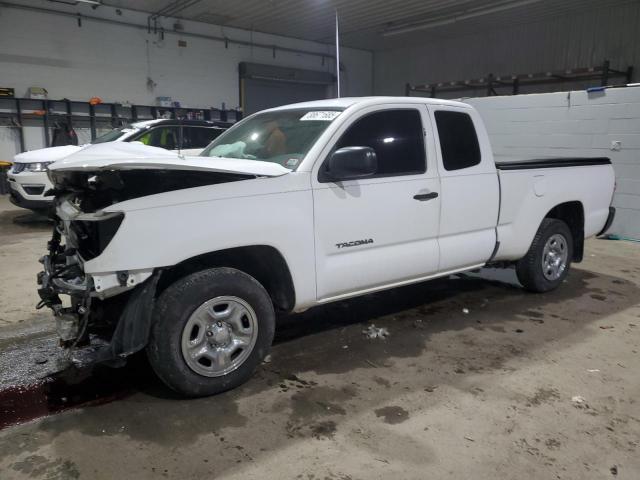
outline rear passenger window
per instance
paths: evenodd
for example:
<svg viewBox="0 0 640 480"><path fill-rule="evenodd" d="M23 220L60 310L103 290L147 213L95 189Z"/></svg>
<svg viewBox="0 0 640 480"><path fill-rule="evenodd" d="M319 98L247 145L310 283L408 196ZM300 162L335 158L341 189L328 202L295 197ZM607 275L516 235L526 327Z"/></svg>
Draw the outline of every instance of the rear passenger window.
<svg viewBox="0 0 640 480"><path fill-rule="evenodd" d="M204 148L222 133L225 129L213 127L205 127L183 126L183 142L182 147L183 149Z"/></svg>
<svg viewBox="0 0 640 480"><path fill-rule="evenodd" d="M426 170L425 151L422 126L420 114L417 110L409 109L387 110L370 114L358 120L345 132L336 145L336 149L353 146L366 146L372 148L376 153L378 165L378 171L376 176L391 176L424 173Z"/></svg>
<svg viewBox="0 0 640 480"><path fill-rule="evenodd" d="M435 116L443 161L444 168L448 171L457 170L471 167L480 163L481 159L480 150L477 135L471 117L465 113L450 111L436 111Z"/></svg>

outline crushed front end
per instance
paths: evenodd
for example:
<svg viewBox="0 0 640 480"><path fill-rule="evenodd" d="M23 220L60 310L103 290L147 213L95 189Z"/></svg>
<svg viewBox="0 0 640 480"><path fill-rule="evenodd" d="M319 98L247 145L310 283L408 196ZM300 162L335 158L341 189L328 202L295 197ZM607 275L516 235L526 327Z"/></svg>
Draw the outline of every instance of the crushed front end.
<svg viewBox="0 0 640 480"><path fill-rule="evenodd" d="M61 346L70 350L71 358L76 364L103 362L121 363L127 356L143 348L147 341L156 283L160 273L152 270L122 271L99 273L86 273L85 264L102 254L118 231L124 219L124 212L106 212L101 209L117 202L118 196L101 187L98 176L72 172L65 174L58 174L56 179L54 226L52 236L47 245L47 254L40 259L44 269L37 276L40 301L37 308L48 307L53 311Z"/></svg>
<svg viewBox="0 0 640 480"><path fill-rule="evenodd" d="M252 174L204 170L195 162L195 170L183 169L179 159L174 161L182 168L137 164L143 160L122 160L121 164L97 165L88 152L96 146L81 151L88 159L72 166L53 164L47 173L54 189L46 194L54 196L54 227L47 254L41 259L43 270L38 276L40 302L38 307L50 307L55 315L62 346L72 350L72 359L79 363L106 361L121 363L123 359L148 345L157 284L164 268L172 263L163 263L147 268L126 269L127 265L136 265L136 253L144 250L150 242L160 242L160 237L147 238L141 228L139 211L136 221L127 221L126 205L143 197L154 197L158 200L176 191L255 178ZM158 209L150 209L147 218L158 218ZM120 241L125 236L129 241Z"/></svg>

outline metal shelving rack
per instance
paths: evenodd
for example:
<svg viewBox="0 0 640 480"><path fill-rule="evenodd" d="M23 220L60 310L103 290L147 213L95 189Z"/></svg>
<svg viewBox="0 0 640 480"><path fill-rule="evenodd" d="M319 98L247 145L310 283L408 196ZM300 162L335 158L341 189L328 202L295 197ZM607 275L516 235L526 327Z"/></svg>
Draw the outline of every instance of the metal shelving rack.
<svg viewBox="0 0 640 480"><path fill-rule="evenodd" d="M92 140L96 138L98 129L107 129L116 128L140 121L161 118L184 119L191 117L204 120L214 121L235 122L242 118L242 111L236 110L209 108L166 107L156 106L120 104L116 103L104 103L93 105L88 102L74 101L66 99L60 100L0 97L0 125L17 129L21 153L26 150L25 143L24 126L41 126L44 130L44 139L47 146L51 145L51 134L50 129L59 121L69 122L73 128L86 128L90 130Z"/></svg>
<svg viewBox="0 0 640 480"><path fill-rule="evenodd" d="M627 84L633 82L633 67L629 66L625 71L611 69L609 60L605 60L601 66L597 66L565 70L560 72L545 72L529 74L504 75L498 76L490 74L484 78L418 85L405 84L405 95L410 97L413 93L426 94L433 98L445 92L476 91L480 90L485 92L488 97L507 93L499 93L497 89L508 87L508 92L513 95L518 95L522 86L552 84L558 84L570 82L597 81L600 86L607 86L612 78L624 78Z"/></svg>

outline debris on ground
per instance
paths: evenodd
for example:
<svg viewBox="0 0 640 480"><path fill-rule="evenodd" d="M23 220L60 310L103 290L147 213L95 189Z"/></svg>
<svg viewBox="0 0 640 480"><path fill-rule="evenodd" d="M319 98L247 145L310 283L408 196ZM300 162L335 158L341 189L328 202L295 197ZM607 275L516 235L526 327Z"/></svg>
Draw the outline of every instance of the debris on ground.
<svg viewBox="0 0 640 480"><path fill-rule="evenodd" d="M35 363L38 364L44 364L48 362L48 359L45 357L36 357L34 360Z"/></svg>
<svg viewBox="0 0 640 480"><path fill-rule="evenodd" d="M268 355L263 359L263 363L271 363L272 359L270 354Z"/></svg>
<svg viewBox="0 0 640 480"><path fill-rule="evenodd" d="M579 396L572 396L571 400L573 404L576 408L588 408L588 403L587 405L586 400L584 397L577 395Z"/></svg>
<svg viewBox="0 0 640 480"><path fill-rule="evenodd" d="M590 373L596 373L601 371L598 369L587 369L587 372Z"/></svg>
<svg viewBox="0 0 640 480"><path fill-rule="evenodd" d="M465 314L469 314L469 309L467 308L463 308L462 311Z"/></svg>
<svg viewBox="0 0 640 480"><path fill-rule="evenodd" d="M381 338L383 339L389 336L389 332L387 328L381 327L376 327L373 323L371 325L362 331L362 332L368 339L372 339Z"/></svg>
<svg viewBox="0 0 640 480"><path fill-rule="evenodd" d="M468 436L464 436L464 439L472 442L476 442L475 441L472 437Z"/></svg>
<svg viewBox="0 0 640 480"><path fill-rule="evenodd" d="M610 469L611 474L615 476L618 474L618 469L617 465L613 465Z"/></svg>
<svg viewBox="0 0 640 480"><path fill-rule="evenodd" d="M599 328L604 330L608 329L612 329L615 327L611 325L601 325Z"/></svg>

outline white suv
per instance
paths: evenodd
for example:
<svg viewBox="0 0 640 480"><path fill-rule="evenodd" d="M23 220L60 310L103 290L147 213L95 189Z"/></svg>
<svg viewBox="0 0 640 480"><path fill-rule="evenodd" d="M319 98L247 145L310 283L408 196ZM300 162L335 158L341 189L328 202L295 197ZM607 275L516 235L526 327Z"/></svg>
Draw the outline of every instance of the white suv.
<svg viewBox="0 0 640 480"><path fill-rule="evenodd" d="M157 119L138 122L126 127L113 130L93 140L91 144L114 142L140 142L146 145L172 150L181 150L193 155L199 152L231 125L224 122ZM46 194L53 188L47 176L47 168L51 164L81 150L87 146L68 145L34 150L19 154L14 157L14 163L8 174L10 189L10 199L15 205L36 211L48 210L54 197Z"/></svg>

